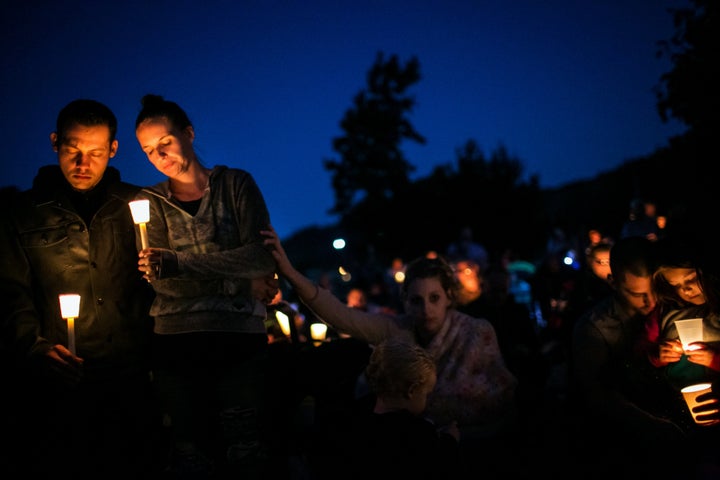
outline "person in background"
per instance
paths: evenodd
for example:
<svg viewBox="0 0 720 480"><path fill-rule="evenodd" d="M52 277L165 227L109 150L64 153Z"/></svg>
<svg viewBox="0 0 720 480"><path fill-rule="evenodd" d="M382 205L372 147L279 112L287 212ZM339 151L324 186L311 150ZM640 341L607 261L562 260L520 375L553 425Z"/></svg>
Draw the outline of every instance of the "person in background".
<svg viewBox="0 0 720 480"><path fill-rule="evenodd" d="M587 254L590 248L604 241L603 236L600 230L592 228L587 231L586 245L585 248L585 253Z"/></svg>
<svg viewBox="0 0 720 480"><path fill-rule="evenodd" d="M349 289L346 295L346 302L347 306L365 311L369 311L371 307L370 303L368 299L368 295L364 288L358 287L354 287ZM376 311L376 307L373 304L372 308Z"/></svg>
<svg viewBox="0 0 720 480"><path fill-rule="evenodd" d="M562 248L555 249L542 258L531 280L531 287L538 314L542 319L540 334L543 350L548 360L555 365L562 365L566 363L570 355L570 346L573 327L576 320L583 312L576 311L577 303L574 301L578 294L581 275L579 271L574 268L565 261L566 251Z"/></svg>
<svg viewBox="0 0 720 480"><path fill-rule="evenodd" d="M269 343L282 342L289 342L298 345L307 341L309 335L305 332L304 327L305 320L303 315L289 302L285 300L282 289L278 289L276 295L273 299L267 306L267 315L265 322ZM288 318L283 325L280 320L281 316Z"/></svg>
<svg viewBox="0 0 720 480"><path fill-rule="evenodd" d="M657 241L661 235L661 230L658 225L656 216L657 212L655 203L647 200L637 198L630 201L628 217L621 227L620 238L632 236L642 236L647 238L652 241Z"/></svg>
<svg viewBox="0 0 720 480"><path fill-rule="evenodd" d="M377 345L370 357L365 373L370 390L375 399L372 411L359 416L350 424L344 435L325 445L333 450L333 455L327 455L336 464L324 465L323 473L327 470L327 478L337 478L338 469L344 469L350 479L369 479L381 471L386 478L434 479L443 477L454 478L461 473L459 444L460 433L455 423L451 423L444 428L438 428L424 416L428 397L434 389L437 379L435 360L425 349L414 343L389 339Z"/></svg>
<svg viewBox="0 0 720 480"><path fill-rule="evenodd" d="M601 242L594 245L588 249L586 259L587 265L592 273L605 284L609 284L611 272L610 265L610 250L613 244L609 242Z"/></svg>
<svg viewBox="0 0 720 480"><path fill-rule="evenodd" d="M480 266L475 262L471 260L457 260L453 265L459 285L456 301L459 310L472 315L467 309L472 309L472 305L481 298L483 291L483 279L480 270Z"/></svg>
<svg viewBox="0 0 720 480"><path fill-rule="evenodd" d="M455 241L449 244L446 250L447 259L451 262L456 262L462 260L468 260L476 263L479 267L480 275L487 268L489 261L489 254L485 246L475 240L472 228L468 226L465 226L460 229L459 236Z"/></svg>
<svg viewBox="0 0 720 480"><path fill-rule="evenodd" d="M573 331L570 382L578 439L578 457L587 462L591 474L601 478L621 471L636 475L665 475L685 465L677 462L661 462L656 455L672 444L673 454L681 456L687 446L686 437L676 414L680 400L669 384L648 361L651 345L656 340L652 326L658 322L657 296L653 288L652 277L656 267L657 255L653 241L643 236L619 238L610 251L611 278L614 294L602 300L589 310L577 321Z"/></svg>
<svg viewBox="0 0 720 480"><path fill-rule="evenodd" d="M525 260L518 256L517 252L511 248L506 248L501 256L499 261L509 273L511 278L510 285L510 291L517 302L525 305L528 310L534 318L535 323L539 327L543 322L542 318L535 318L535 301L531 283L532 278L536 271L536 265L532 262Z"/></svg>
<svg viewBox="0 0 720 480"><path fill-rule="evenodd" d="M580 314L597 303L599 301L613 293L613 288L611 282L610 253L613 244L606 242L600 242L587 249L585 263L581 270L577 291L572 295L572 301L575 305L572 309Z"/></svg>
<svg viewBox="0 0 720 480"><path fill-rule="evenodd" d="M69 478L146 478L153 470L154 445L161 425L151 387L150 345L153 321L148 312L154 293L136 267L136 233L128 202L133 200L140 187L122 182L118 170L108 165L118 150L116 117L106 105L91 99L74 99L60 110L55 130L50 134L51 147L57 155L58 164L40 167L31 189L15 195L6 212L0 235L0 282L3 338L14 372L14 386L5 384L4 397L13 402L12 425L3 429L10 466L5 478L51 477L61 473ZM68 322L61 316L59 294L80 294L80 307L74 330L76 353L69 350Z"/></svg>
<svg viewBox="0 0 720 480"><path fill-rule="evenodd" d="M348 307L338 298L318 286L294 268L283 248L273 228L262 232L278 263L278 272L287 279L301 300L324 321L355 338L376 345L391 337L415 343L426 349L436 361L438 382L428 399L426 415L438 426L445 426L456 420L462 433L464 446L473 447L473 440L484 443L482 448L500 448L503 438L515 429L517 379L508 369L502 356L495 331L489 321L468 316L456 311L454 301L458 286L453 269L441 258L420 257L407 265L401 294L403 314L372 314Z"/></svg>
<svg viewBox="0 0 720 480"><path fill-rule="evenodd" d="M502 262L489 264L485 272L482 293L476 300L466 305L458 305L458 310L473 317L486 319L492 324L497 336L502 355L509 369L519 379L517 397L523 421L531 414L536 413L542 405L545 385L548 369L541 350L540 338L534 320L526 306L516 301L510 290L511 276Z"/></svg>
<svg viewBox="0 0 720 480"><path fill-rule="evenodd" d="M275 274L276 264L258 231L269 226L269 214L262 193L249 172L224 166L205 167L194 150L195 130L186 112L175 102L151 94L143 97L142 106L135 123L136 138L147 158L167 179L154 186L145 188L136 197L150 201L150 220L147 226L149 248L142 249L134 263L155 290L156 296L150 312L154 319L154 369L160 398L171 428L173 445L167 472L180 478L191 473L209 475L219 478L259 478L264 472L266 451L265 372L268 342L265 324L266 306L276 295L279 284Z"/></svg>

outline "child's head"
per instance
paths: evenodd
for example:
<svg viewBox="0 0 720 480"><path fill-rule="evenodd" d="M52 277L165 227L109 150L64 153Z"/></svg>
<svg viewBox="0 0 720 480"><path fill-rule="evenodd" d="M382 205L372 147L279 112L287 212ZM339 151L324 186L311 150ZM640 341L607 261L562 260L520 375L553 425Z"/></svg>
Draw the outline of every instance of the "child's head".
<svg viewBox="0 0 720 480"><path fill-rule="evenodd" d="M701 305L706 303L706 299L702 281L701 254L697 245L673 238L667 238L658 242L659 260L653 279L660 300L670 308L681 308L690 304Z"/></svg>
<svg viewBox="0 0 720 480"><path fill-rule="evenodd" d="M436 369L434 360L428 352L418 345L397 340L390 339L383 342L375 347L366 370L366 375L370 389L377 397L400 408L404 408L418 415L424 411L428 394L434 389L436 381Z"/></svg>

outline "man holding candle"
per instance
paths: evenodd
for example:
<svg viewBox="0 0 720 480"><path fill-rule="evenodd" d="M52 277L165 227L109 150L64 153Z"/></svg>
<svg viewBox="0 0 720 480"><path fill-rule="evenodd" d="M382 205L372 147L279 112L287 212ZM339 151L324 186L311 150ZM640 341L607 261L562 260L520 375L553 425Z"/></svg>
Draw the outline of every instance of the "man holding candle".
<svg viewBox="0 0 720 480"><path fill-rule="evenodd" d="M139 188L121 181L118 170L107 165L118 149L116 117L108 107L94 100L80 99L68 103L58 114L56 129L50 136L51 146L57 154L58 164L41 167L30 190L15 195L0 231L0 282L3 342L12 356L15 387L3 393L17 410L13 412L14 430L10 430L13 446L11 467L26 476L58 474L78 478L138 478L149 472L154 411L149 364L149 351L152 320L147 313L154 294L135 266L136 257L135 228L128 204ZM59 294L79 294L81 307L74 321L75 356L70 351L68 325L60 309Z"/></svg>

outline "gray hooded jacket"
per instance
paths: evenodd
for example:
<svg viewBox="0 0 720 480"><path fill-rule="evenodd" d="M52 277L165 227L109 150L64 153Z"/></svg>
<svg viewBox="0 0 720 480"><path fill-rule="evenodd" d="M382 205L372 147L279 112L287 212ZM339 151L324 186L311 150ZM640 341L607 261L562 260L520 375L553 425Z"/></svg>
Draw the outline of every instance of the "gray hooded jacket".
<svg viewBox="0 0 720 480"><path fill-rule="evenodd" d="M150 199L150 220L147 226L149 246L173 250L177 254L178 272L168 276L161 274L159 279L152 282L156 297L150 312L155 319L155 333L168 334L206 331L248 333L265 333L265 305L250 296L250 279L268 275L276 270L275 260L264 245L260 230L266 229L270 223L269 215L263 196L252 176L243 170L217 166L211 170L208 187L202 198L196 215L184 211L172 197L167 180L141 191L137 197Z"/></svg>

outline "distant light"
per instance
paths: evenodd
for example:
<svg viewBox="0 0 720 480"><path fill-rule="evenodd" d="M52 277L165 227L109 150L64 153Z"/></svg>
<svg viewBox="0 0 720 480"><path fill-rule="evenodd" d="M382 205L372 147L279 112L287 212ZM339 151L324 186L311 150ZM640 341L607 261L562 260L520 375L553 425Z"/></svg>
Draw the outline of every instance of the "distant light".
<svg viewBox="0 0 720 480"><path fill-rule="evenodd" d="M568 250L563 260L563 264L570 266L574 269L577 270L580 268L580 264L577 258L577 256L576 252L572 249L571 249L569 250Z"/></svg>
<svg viewBox="0 0 720 480"><path fill-rule="evenodd" d="M344 269L344 267L340 266L338 268L338 272L340 275L342 280L347 283L351 281L352 280L352 276L350 272Z"/></svg>
<svg viewBox="0 0 720 480"><path fill-rule="evenodd" d="M402 271L397 271L399 272L395 272L394 277L395 282L398 283L403 283L405 279L405 273Z"/></svg>
<svg viewBox="0 0 720 480"><path fill-rule="evenodd" d="M337 249L335 250L340 250L344 248L346 245L346 243L344 239L340 238L333 240L333 248Z"/></svg>

